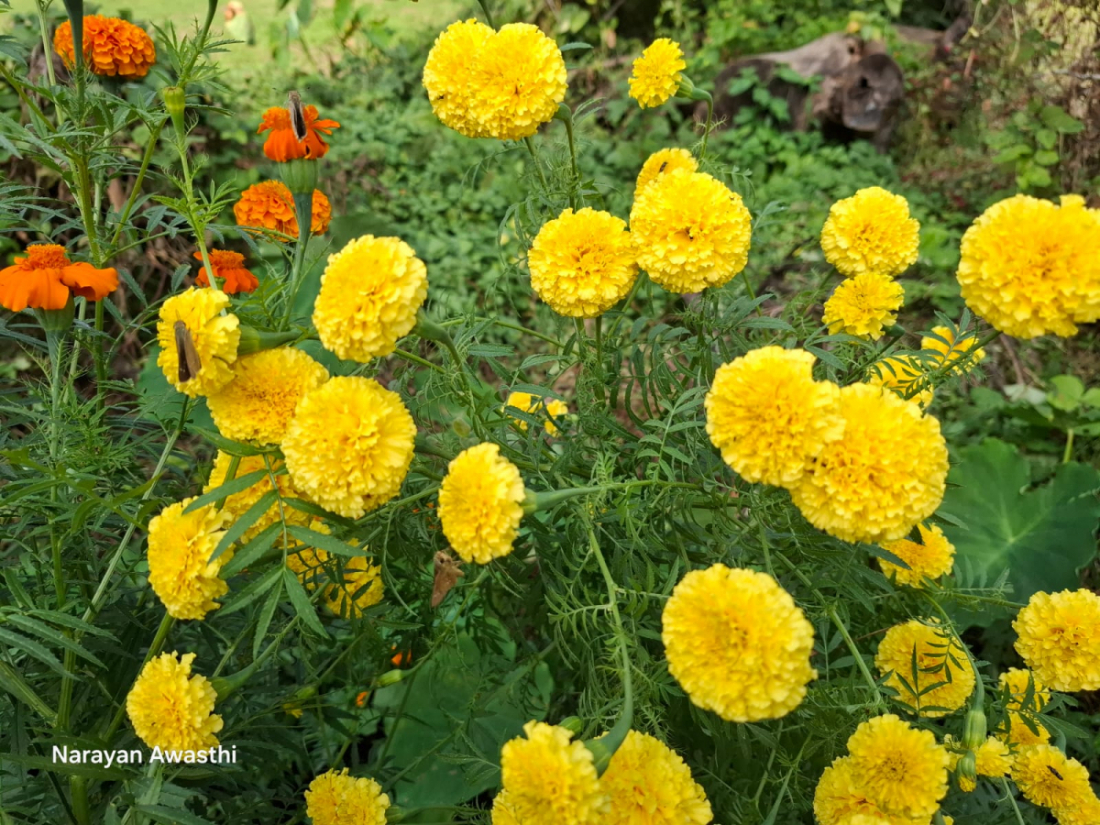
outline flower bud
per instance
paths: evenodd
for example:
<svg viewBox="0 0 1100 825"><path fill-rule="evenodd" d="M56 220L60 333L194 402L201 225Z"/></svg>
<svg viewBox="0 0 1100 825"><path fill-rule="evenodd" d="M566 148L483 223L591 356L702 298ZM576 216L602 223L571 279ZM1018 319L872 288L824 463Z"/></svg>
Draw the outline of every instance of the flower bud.
<svg viewBox="0 0 1100 825"><path fill-rule="evenodd" d="M264 350L272 349L295 340L299 337L298 333L289 331L283 332L272 332L262 331L246 325L240 325L240 337L238 347L238 355L250 354Z"/></svg>
<svg viewBox="0 0 1100 825"><path fill-rule="evenodd" d="M583 722L579 717L571 716L559 721L558 726L570 731L575 735L579 735L583 729Z"/></svg>
<svg viewBox="0 0 1100 825"><path fill-rule="evenodd" d="M987 736L987 723L986 716L983 710L979 708L973 708L966 715L962 742L964 747L971 751L975 751L985 743Z"/></svg>
<svg viewBox="0 0 1100 825"><path fill-rule="evenodd" d="M378 687L387 687L401 682L412 670L402 670L401 669L388 671L380 675L377 680Z"/></svg>
<svg viewBox="0 0 1100 825"><path fill-rule="evenodd" d="M968 750L960 759L956 768L956 774L961 788L971 787L972 789L977 777L976 756L973 750Z"/></svg>
<svg viewBox="0 0 1100 825"><path fill-rule="evenodd" d="M186 133L184 119L184 115L186 108L186 95L184 89L177 86L169 86L161 89L160 94L166 110L173 122L178 137L182 140Z"/></svg>
<svg viewBox="0 0 1100 825"><path fill-rule="evenodd" d="M465 438L469 436L471 432L471 427L467 422L461 419L455 419L452 424L452 429L455 434L461 438Z"/></svg>

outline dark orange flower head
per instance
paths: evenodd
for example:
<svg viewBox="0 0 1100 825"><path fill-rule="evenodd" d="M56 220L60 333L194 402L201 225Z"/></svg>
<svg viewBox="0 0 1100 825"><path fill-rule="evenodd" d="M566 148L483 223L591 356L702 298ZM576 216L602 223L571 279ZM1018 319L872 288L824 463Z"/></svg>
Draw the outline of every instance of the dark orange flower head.
<svg viewBox="0 0 1100 825"><path fill-rule="evenodd" d="M209 255L215 278L222 281L220 288L225 294L236 294L242 292L250 293L257 289L260 281L244 266L244 258L242 254L230 251L211 249ZM205 265L196 278L196 285L202 287L211 286ZM193 256L201 262L202 258L201 252L196 251Z"/></svg>
<svg viewBox="0 0 1100 825"><path fill-rule="evenodd" d="M13 265L0 270L0 305L14 311L20 311L28 307L34 309L59 310L65 307L72 293L91 301L98 301L118 287L118 274L114 268L97 269L86 263L73 263L68 258L63 246L50 244L39 244L27 247L26 257L17 257Z"/></svg>
<svg viewBox="0 0 1100 825"><path fill-rule="evenodd" d="M137 78L145 77L156 60L156 52L154 42L143 29L124 20L98 15L90 15L83 18L83 48L85 60L90 70L98 75ZM56 29L53 48L71 70L75 60L73 38L70 21L66 20Z"/></svg>
<svg viewBox="0 0 1100 825"><path fill-rule="evenodd" d="M293 130L289 110L280 106L266 109L257 133L270 130L264 145L264 153L268 159L278 162L284 162L300 159L321 159L330 148L321 135L330 136L333 129L340 128L340 123L330 119L319 120L319 113L314 105L303 106L303 111L306 129L306 137L299 141Z"/></svg>
<svg viewBox="0 0 1100 825"><path fill-rule="evenodd" d="M234 212L238 225L266 229L296 238L298 232L293 197L288 187L280 181L265 181L254 185L243 192L240 199L234 206ZM317 189L313 195L311 229L312 234L321 234L326 231L331 220L331 206L326 196Z"/></svg>
<svg viewBox="0 0 1100 825"><path fill-rule="evenodd" d="M357 707L362 708L365 706L370 694L370 691L363 691L358 693L356 697L355 703Z"/></svg>

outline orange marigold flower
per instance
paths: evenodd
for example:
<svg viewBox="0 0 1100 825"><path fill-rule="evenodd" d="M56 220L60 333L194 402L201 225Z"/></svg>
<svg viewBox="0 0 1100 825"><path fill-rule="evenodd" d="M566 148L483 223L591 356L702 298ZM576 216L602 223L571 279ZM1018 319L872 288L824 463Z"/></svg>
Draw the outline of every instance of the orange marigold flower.
<svg viewBox="0 0 1100 825"><path fill-rule="evenodd" d="M230 251L211 249L209 255L215 278L223 281L220 289L227 294L234 294L242 292L251 292L257 289L260 281L244 266L244 258L242 254ZM207 270L204 266L197 277L196 285L202 287L210 286ZM195 251L194 256L197 260L202 261L201 252Z"/></svg>
<svg viewBox="0 0 1100 825"><path fill-rule="evenodd" d="M306 137L299 141L292 127L289 110L282 107L272 107L265 110L257 134L270 130L263 148L266 157L277 162L285 162L298 159L321 159L330 148L321 135L330 136L333 129L340 128L340 123L330 119L319 119L318 109L312 105L308 105L303 107L306 132Z"/></svg>
<svg viewBox="0 0 1100 825"><path fill-rule="evenodd" d="M156 59L156 51L153 41L143 29L125 20L97 15L90 15L83 18L83 51L86 63L92 72L99 75L132 78L145 78ZM75 60L73 37L70 21L66 20L57 28L54 38L54 48L67 67L72 68Z"/></svg>
<svg viewBox="0 0 1100 825"><path fill-rule="evenodd" d="M297 238L298 228L293 197L288 187L283 182L271 180L255 184L243 192L240 199L234 206L234 214L239 225L264 229ZM321 191L315 190L313 196L311 230L314 235L326 232L331 219L331 203Z"/></svg>
<svg viewBox="0 0 1100 825"><path fill-rule="evenodd" d="M65 308L71 293L91 301L98 301L118 287L118 274L114 268L97 269L85 262L74 263L69 260L63 246L51 244L38 244L27 247L25 257L16 257L13 265L0 270L0 305L16 312L29 307L33 309L58 310Z"/></svg>

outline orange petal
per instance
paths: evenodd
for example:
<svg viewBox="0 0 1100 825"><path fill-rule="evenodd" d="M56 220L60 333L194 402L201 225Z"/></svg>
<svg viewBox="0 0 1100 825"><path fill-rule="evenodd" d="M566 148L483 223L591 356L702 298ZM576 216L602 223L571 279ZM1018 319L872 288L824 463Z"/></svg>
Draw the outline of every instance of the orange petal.
<svg viewBox="0 0 1100 825"><path fill-rule="evenodd" d="M62 283L72 288L74 293L90 301L97 301L117 289L119 280L117 271L113 268L97 269L85 262L70 264L62 270L60 279Z"/></svg>

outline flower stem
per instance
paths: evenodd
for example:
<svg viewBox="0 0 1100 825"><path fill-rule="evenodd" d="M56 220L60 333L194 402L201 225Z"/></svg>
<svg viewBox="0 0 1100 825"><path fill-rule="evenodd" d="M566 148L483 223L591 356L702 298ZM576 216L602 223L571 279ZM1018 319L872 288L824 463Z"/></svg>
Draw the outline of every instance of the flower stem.
<svg viewBox="0 0 1100 825"><path fill-rule="evenodd" d="M292 266L290 287L287 294L285 318L286 324L290 323L295 301L305 275L304 268L305 253L311 234L312 206L312 192L308 193L294 193L293 197L294 201L299 231Z"/></svg>
<svg viewBox="0 0 1100 825"><path fill-rule="evenodd" d="M550 192L549 184L543 170L541 161L538 155L533 141L531 137L525 137L524 142L534 162L535 168L542 185L544 191L549 198Z"/></svg>
<svg viewBox="0 0 1100 825"><path fill-rule="evenodd" d="M489 9L487 0L478 0L480 6L486 18L488 24L491 28L496 29L496 25L492 14Z"/></svg>
<svg viewBox="0 0 1100 825"><path fill-rule="evenodd" d="M601 774L605 771L610 760L629 732L633 721L633 702L632 667L627 645L627 636L617 603L617 587L599 545L594 529L589 524L588 529L590 548L598 563L606 585L609 600L608 605L614 621L621 660L624 701L619 718L608 734L594 741L604 753L597 753L596 764L597 772Z"/></svg>
<svg viewBox="0 0 1100 825"><path fill-rule="evenodd" d="M115 232L110 243L110 249L114 251L138 198L161 132L168 118L164 116L150 132L143 156L142 163L135 178L130 195L119 217Z"/></svg>
<svg viewBox="0 0 1100 825"><path fill-rule="evenodd" d="M713 121L713 112L714 108L712 96L708 95L706 98L707 112L707 117L704 129L704 133L700 153L700 160L704 159L706 155L709 135L712 129Z"/></svg>
<svg viewBox="0 0 1100 825"><path fill-rule="evenodd" d="M42 42L48 80L51 87L56 86L56 79L53 64L53 49L50 40L45 15L45 4L41 0L37 3L39 12L38 17L40 33ZM60 118L60 110L58 114Z"/></svg>
<svg viewBox="0 0 1100 825"><path fill-rule="evenodd" d="M156 656L160 654L171 630L176 620L166 612L149 647L141 665L138 669L138 673ZM110 743L121 724L125 711L125 701L123 701L116 712L104 734L103 741Z"/></svg>

